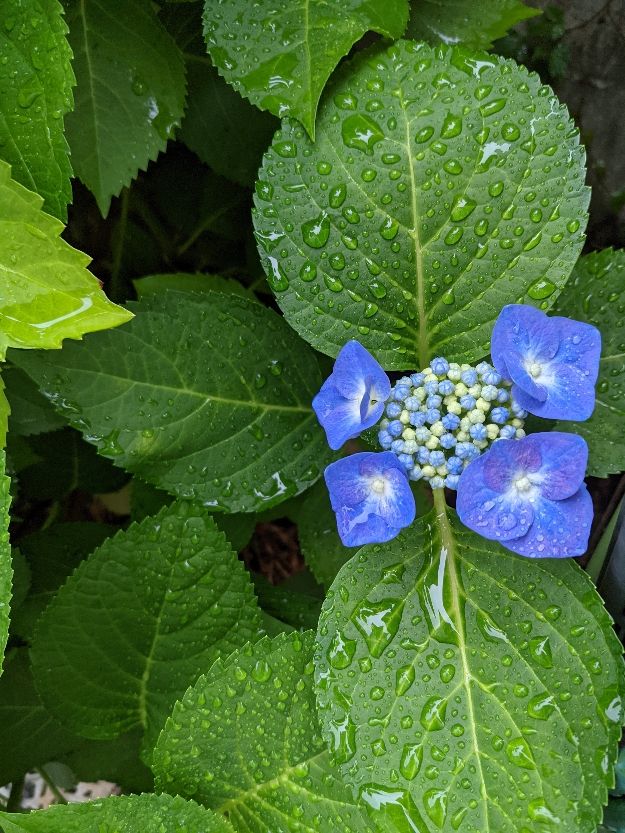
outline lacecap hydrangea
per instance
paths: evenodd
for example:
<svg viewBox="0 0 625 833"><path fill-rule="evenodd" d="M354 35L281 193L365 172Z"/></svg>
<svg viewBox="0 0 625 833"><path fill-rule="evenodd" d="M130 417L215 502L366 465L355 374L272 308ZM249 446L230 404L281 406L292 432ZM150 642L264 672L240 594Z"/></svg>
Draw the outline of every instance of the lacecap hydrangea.
<svg viewBox="0 0 625 833"><path fill-rule="evenodd" d="M525 436L524 421L528 413L557 420L586 420L593 412L601 346L599 330L590 325L562 317L550 317L533 307L522 305L505 306L495 324L491 346L492 363L482 362L474 367L437 357L423 370L404 376L393 385L384 370L358 341L349 341L340 351L331 374L313 401L313 408L334 450L375 426L381 452L361 452L340 459L326 467L325 475L341 541L348 546L388 542L415 519L415 502L409 481L425 480L434 489L457 489L457 514L467 527L527 557L565 557L585 552L592 519L592 502L583 481L588 453L585 441L577 435L553 431Z"/></svg>

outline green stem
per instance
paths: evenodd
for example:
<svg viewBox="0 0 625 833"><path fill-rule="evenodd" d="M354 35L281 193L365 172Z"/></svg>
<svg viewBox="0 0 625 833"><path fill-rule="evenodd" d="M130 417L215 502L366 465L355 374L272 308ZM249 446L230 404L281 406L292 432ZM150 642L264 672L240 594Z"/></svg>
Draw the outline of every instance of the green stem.
<svg viewBox="0 0 625 833"><path fill-rule="evenodd" d="M12 782L10 794L7 803L6 808L8 812L21 812L21 805L25 779L26 777L22 776Z"/></svg>
<svg viewBox="0 0 625 833"><path fill-rule="evenodd" d="M38 767L36 770L54 795L57 802L61 804L68 804L67 800L60 791L58 787L50 777L44 767Z"/></svg>

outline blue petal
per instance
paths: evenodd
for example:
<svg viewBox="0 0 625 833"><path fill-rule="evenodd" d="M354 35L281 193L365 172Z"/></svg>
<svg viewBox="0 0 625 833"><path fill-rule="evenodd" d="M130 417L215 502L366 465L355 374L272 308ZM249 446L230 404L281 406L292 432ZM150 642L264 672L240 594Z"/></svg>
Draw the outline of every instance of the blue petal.
<svg viewBox="0 0 625 833"><path fill-rule="evenodd" d="M536 449L541 458L537 479L542 497L550 501L567 499L578 491L584 480L588 456L588 448L585 440L580 435L554 431L532 434L519 442Z"/></svg>
<svg viewBox="0 0 625 833"><path fill-rule="evenodd" d="M391 389L391 383L385 372L372 355L357 340L351 340L344 345L337 357L331 378L340 394L347 398L361 398L364 387L368 387L378 401L385 401L389 396Z"/></svg>
<svg viewBox="0 0 625 833"><path fill-rule="evenodd" d="M491 356L496 370L507 380L511 380L508 365L508 358L511 350L524 356L530 353L537 358L544 360L550 359L556 354L560 341L557 327L553 327L549 318L545 313L528 305L512 304L503 308L494 326L491 342Z"/></svg>
<svg viewBox="0 0 625 833"><path fill-rule="evenodd" d="M542 402L530 395L518 385L513 385L512 390L513 397L520 406L532 414L547 419L583 421L590 417L595 407L595 390L596 374L588 374L574 365L562 363L554 366L554 378L552 383L547 389L547 398Z"/></svg>
<svg viewBox="0 0 625 833"><path fill-rule="evenodd" d="M493 362L501 374L514 383L512 393L517 403L526 410L544 418L575 420L586 420L592 414L595 399L594 388L598 374L601 346L600 332L592 325L559 316L550 318L540 311L526 305L509 305L503 309L495 325L491 346ZM535 363L544 369L534 379L528 371L528 365Z"/></svg>
<svg viewBox="0 0 625 833"><path fill-rule="evenodd" d="M593 514L592 500L584 483L574 495L564 500L552 501L540 500L535 507L534 522L525 536L506 542L505 546L518 554L532 558L560 558L582 556L587 549Z"/></svg>
<svg viewBox="0 0 625 833"><path fill-rule="evenodd" d="M457 487L457 497L456 510L460 519L464 525L488 539L507 542L525 535L530 528L534 519L534 513L531 503L527 500L511 500L509 490L503 493L490 488L485 481L485 467L492 450L470 463L461 474ZM521 441L501 441L493 446L493 451L496 446L507 442L511 445Z"/></svg>
<svg viewBox="0 0 625 833"><path fill-rule="evenodd" d="M358 436L363 429L360 414L360 401L353 399L347 399L340 395L334 386L331 375L324 383L318 394L313 399L312 406L319 422L325 430L329 446L334 450L338 450L347 440Z"/></svg>
<svg viewBox="0 0 625 833"><path fill-rule="evenodd" d="M325 430L329 446L336 451L348 440L358 436L362 431L373 426L382 416L385 402L390 392L390 381L375 359L356 341L350 341L342 349L337 358L333 371L313 400L312 406L320 423Z"/></svg>
<svg viewBox="0 0 625 833"><path fill-rule="evenodd" d="M326 468L325 475L332 507L336 515L339 535L346 546L358 546L369 543L382 543L395 537L403 527L413 522L415 515L414 498L405 473L395 454L388 452L363 452L340 459ZM384 494L378 494L371 485L378 478L385 483Z"/></svg>

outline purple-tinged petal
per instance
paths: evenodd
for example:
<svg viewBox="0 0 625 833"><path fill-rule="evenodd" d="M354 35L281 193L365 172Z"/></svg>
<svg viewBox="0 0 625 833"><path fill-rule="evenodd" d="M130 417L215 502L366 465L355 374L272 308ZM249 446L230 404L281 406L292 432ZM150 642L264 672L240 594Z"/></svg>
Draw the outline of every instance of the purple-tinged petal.
<svg viewBox="0 0 625 833"><path fill-rule="evenodd" d="M506 547L517 553L530 558L560 558L581 556L587 549L593 514L592 500L584 483L574 495L564 500L553 501L547 500L538 501L534 509L535 514L534 521L527 534L505 543Z"/></svg>
<svg viewBox="0 0 625 833"><path fill-rule="evenodd" d="M457 496L456 511L463 524L484 537L492 540L507 541L524 536L531 527L535 513L529 500L517 498L516 491L507 490L503 493L489 488L485 481L485 464L497 445L505 443L512 445L521 442L503 440L494 445L492 450L473 461L462 472L457 487Z"/></svg>
<svg viewBox="0 0 625 833"><path fill-rule="evenodd" d="M337 518L337 526L341 539L346 546L358 546L368 543L382 543L395 537L403 527L413 522L415 515L414 498L404 471L396 456L390 452L363 452L340 459L326 468L325 477L330 495L331 504Z"/></svg>
<svg viewBox="0 0 625 833"><path fill-rule="evenodd" d="M488 452L482 455L475 462L481 462L484 469L483 476L484 483L488 488L500 493L507 491L515 479L540 471L542 460L540 450L535 444L527 443L527 438L522 440L501 439L496 441Z"/></svg>
<svg viewBox="0 0 625 833"><path fill-rule="evenodd" d="M551 326L549 317L539 310L528 305L512 304L503 308L494 326L491 342L491 354L494 366L499 373L510 381L511 378L508 365L510 351L518 352L523 356L530 353L537 358L545 360L551 359L556 353L559 345L559 337L557 329Z"/></svg>
<svg viewBox="0 0 625 833"><path fill-rule="evenodd" d="M543 498L552 501L562 501L574 495L580 488L584 480L588 456L588 448L585 440L580 435L555 431L532 434L523 441L528 448L534 447L542 460L536 480Z"/></svg>
<svg viewBox="0 0 625 833"><path fill-rule="evenodd" d="M335 388L346 398L354 398L361 399L366 386L374 394L374 398L383 402L388 398L391 390L391 383L385 372L372 355L357 340L351 340L345 344L337 356L331 378L333 378Z"/></svg>

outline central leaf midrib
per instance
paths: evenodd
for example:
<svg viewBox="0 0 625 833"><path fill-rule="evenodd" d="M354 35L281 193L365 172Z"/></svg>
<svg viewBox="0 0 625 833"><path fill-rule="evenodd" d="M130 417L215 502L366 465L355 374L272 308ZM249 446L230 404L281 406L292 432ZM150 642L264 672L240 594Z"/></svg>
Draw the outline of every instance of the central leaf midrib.
<svg viewBox="0 0 625 833"><path fill-rule="evenodd" d="M429 352L427 336L425 298L425 290L423 276L423 257L419 231L419 217L417 201L417 193L415 173L410 150L410 124L403 96L403 92L400 87L400 106L405 120L405 144L410 176L412 223L412 229L409 233L413 241L413 247L415 259L415 270L418 328L418 339L416 351L420 368L425 368L429 361Z"/></svg>
<svg viewBox="0 0 625 833"><path fill-rule="evenodd" d="M459 654L461 658L465 689L467 693L468 719L479 779L485 801L483 802L486 827L485 833L489 833L491 829L488 808L488 797L486 791L486 780L483 772L479 744L476 732L476 721L471 684L472 675L469 668L466 652L466 639L460 604L460 581L457 570L456 559L456 541L449 522L444 490L440 489L433 489L433 495L436 518L440 533L441 551L446 547L450 574L449 573L453 607L453 616L457 629Z"/></svg>

